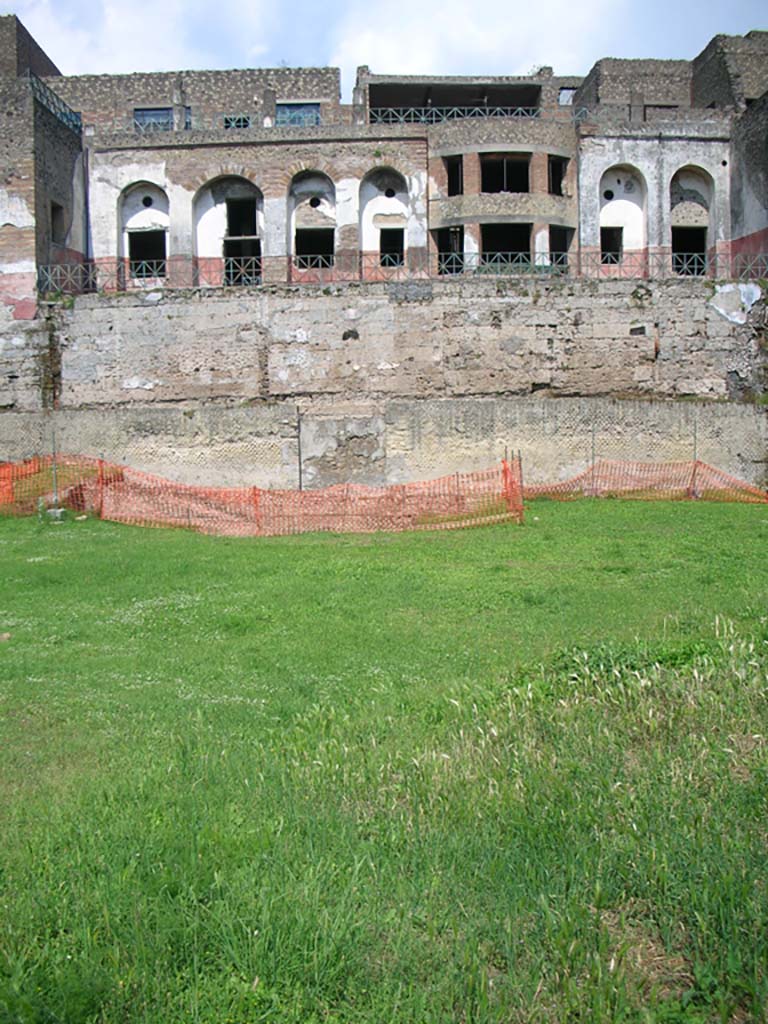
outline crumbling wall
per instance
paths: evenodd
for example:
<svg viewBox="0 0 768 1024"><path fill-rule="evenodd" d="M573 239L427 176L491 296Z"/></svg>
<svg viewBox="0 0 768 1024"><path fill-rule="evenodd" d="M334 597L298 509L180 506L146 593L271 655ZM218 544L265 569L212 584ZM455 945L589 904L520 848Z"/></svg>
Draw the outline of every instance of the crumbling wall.
<svg viewBox="0 0 768 1024"><path fill-rule="evenodd" d="M28 83L21 79L0 77L0 108L3 114L0 124L0 274L0 324L4 318L29 319L34 315L36 270L35 190L33 101Z"/></svg>
<svg viewBox="0 0 768 1024"><path fill-rule="evenodd" d="M103 404L300 398L325 395L345 400L381 397L446 397L532 394L742 398L761 389L762 354L750 321L739 323L716 308L710 283L695 279L670 282L475 279L471 281L419 282L334 286L323 289L277 286L247 291L149 292L112 297L82 296L71 308L52 311L61 359L60 405L66 408Z"/></svg>
<svg viewBox="0 0 768 1024"><path fill-rule="evenodd" d="M223 124L221 114L252 115L254 126L262 124L265 116L274 117L274 103L294 100L320 103L322 121L336 124L340 119L340 71L335 68L274 68L260 69L161 72L114 75L80 75L51 79L48 83L71 108L81 112L84 124L106 129L133 129L133 108L173 107L178 121L177 128L184 129L184 107L191 107L193 126L210 127Z"/></svg>
<svg viewBox="0 0 768 1024"><path fill-rule="evenodd" d="M0 411L0 459L20 459L52 451L98 456L185 483L270 487L318 487L346 481L373 484L405 482L483 468L519 450L527 482L559 481L585 469L593 459L688 460L698 457L750 482L766 485L766 415L754 406L705 402L619 401L602 398L564 398L555 400L531 396L452 399L400 399L348 402L336 400L258 401L245 404L209 403L190 406L142 405L119 409L100 408L27 414Z"/></svg>
<svg viewBox="0 0 768 1024"><path fill-rule="evenodd" d="M764 254L768 248L768 93L749 108L736 123L732 139L731 178L733 251L737 253L754 254Z"/></svg>

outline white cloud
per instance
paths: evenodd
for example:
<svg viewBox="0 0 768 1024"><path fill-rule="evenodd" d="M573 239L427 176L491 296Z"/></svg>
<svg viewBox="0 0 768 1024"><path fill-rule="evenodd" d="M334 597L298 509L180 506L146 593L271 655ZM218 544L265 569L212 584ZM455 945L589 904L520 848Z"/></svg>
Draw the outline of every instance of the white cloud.
<svg viewBox="0 0 768 1024"><path fill-rule="evenodd" d="M250 62L265 51L265 30L273 21L265 0L246 0L222 5L212 13L210 3L199 0L132 0L128 5L111 0L87 3L82 0L19 0L12 8L36 40L65 74L110 73L229 66L239 52L242 56L241 63Z"/></svg>
<svg viewBox="0 0 768 1024"><path fill-rule="evenodd" d="M556 74L585 74L597 57L610 55L610 38L618 34L621 21L626 15L625 0L585 0L577 5L573 0L547 0L546 4L524 5L514 0L486 0L472 5L463 0L445 0L438 6L388 4L375 10L375 21L361 15L358 2L350 5L335 29L331 63L342 67L344 84L348 90L354 81L356 65L369 64L373 73L420 74L528 74L534 66L551 65Z"/></svg>

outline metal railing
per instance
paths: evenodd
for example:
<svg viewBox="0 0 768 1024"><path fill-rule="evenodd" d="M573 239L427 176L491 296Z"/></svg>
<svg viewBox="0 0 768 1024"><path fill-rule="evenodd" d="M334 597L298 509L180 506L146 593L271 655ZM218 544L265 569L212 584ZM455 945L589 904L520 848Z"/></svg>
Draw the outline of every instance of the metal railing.
<svg viewBox="0 0 768 1024"><path fill-rule="evenodd" d="M258 286L288 284L322 285L357 282L387 282L420 279L444 280L459 277L517 277L636 280L712 279L746 281L768 278L768 253L727 255L692 253L626 253L607 263L599 251L575 253L553 252L429 253L421 250L401 253L364 253L308 254L297 256L203 258L171 257L166 260L131 261L123 259L47 265L38 268L37 286L40 296L52 298L72 294L128 292L159 288L176 289Z"/></svg>
<svg viewBox="0 0 768 1024"><path fill-rule="evenodd" d="M374 124L434 124L452 120L472 118L507 117L531 119L540 117L540 107L531 107L468 106L470 107L409 107L397 108L393 107L371 108L369 112L369 123Z"/></svg>
<svg viewBox="0 0 768 1024"><path fill-rule="evenodd" d="M143 280L150 279L154 280L165 278L167 269L167 263L165 259L157 260L129 260L128 267L128 271L129 277Z"/></svg>
<svg viewBox="0 0 768 1024"><path fill-rule="evenodd" d="M589 116L588 108L563 105L551 107L508 107L484 106L448 107L369 108L369 123L381 125L426 124L439 124L454 120L497 118L512 118L526 120L551 119L581 122Z"/></svg>
<svg viewBox="0 0 768 1024"><path fill-rule="evenodd" d="M63 124L78 136L82 131L82 119L80 114L72 110L48 85L35 75L32 71L28 70L27 75L34 98L39 102Z"/></svg>

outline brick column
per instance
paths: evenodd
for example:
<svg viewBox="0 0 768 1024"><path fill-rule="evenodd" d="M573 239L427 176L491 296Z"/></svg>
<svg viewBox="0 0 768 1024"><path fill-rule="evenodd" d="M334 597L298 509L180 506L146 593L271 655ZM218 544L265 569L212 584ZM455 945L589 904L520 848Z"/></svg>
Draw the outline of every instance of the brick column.
<svg viewBox="0 0 768 1024"><path fill-rule="evenodd" d="M529 188L532 193L548 193L549 187L548 162L548 153L535 152L531 156L529 168Z"/></svg>
<svg viewBox="0 0 768 1024"><path fill-rule="evenodd" d="M481 191L481 180L480 157L479 153L465 153L463 156L463 173L464 195L478 195Z"/></svg>

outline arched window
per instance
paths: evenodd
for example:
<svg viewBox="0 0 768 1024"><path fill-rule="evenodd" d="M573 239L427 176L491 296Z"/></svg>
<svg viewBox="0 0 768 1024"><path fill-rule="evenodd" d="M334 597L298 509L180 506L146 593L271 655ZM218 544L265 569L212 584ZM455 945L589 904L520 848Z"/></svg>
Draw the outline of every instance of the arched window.
<svg viewBox="0 0 768 1024"><path fill-rule="evenodd" d="M407 247L408 205L409 201L408 186L403 175L391 168L381 167L368 172L362 180L360 187L360 238L364 260L372 265L366 269L372 270L376 266L383 268L396 268L404 265Z"/></svg>
<svg viewBox="0 0 768 1024"><path fill-rule="evenodd" d="M208 183L197 193L193 208L195 239L199 283L208 284L243 285L260 283L262 271L261 256L261 242L264 227L263 212L263 197L261 191L247 179L235 176L225 176Z"/></svg>
<svg viewBox="0 0 768 1024"><path fill-rule="evenodd" d="M327 175L314 171L303 171L293 177L289 191L288 214L289 251L292 255L294 266L300 270L333 268L335 257L336 206L335 186Z"/></svg>
<svg viewBox="0 0 768 1024"><path fill-rule="evenodd" d="M120 214L122 257L127 258L130 278L165 278L167 265L167 239L169 224L169 207L168 198L164 190L156 185L145 182L140 182L130 186L123 192L120 202Z"/></svg>
<svg viewBox="0 0 768 1024"><path fill-rule="evenodd" d="M644 262L647 243L647 190L645 180L640 171L628 165L617 165L603 172L600 183L600 237L601 265L606 266L628 264L640 257Z"/></svg>
<svg viewBox="0 0 768 1024"><path fill-rule="evenodd" d="M714 192L714 184L709 174L700 167L686 166L678 170L670 181L670 213L672 266L676 273L688 276L701 276L706 272L710 225L710 214Z"/></svg>

